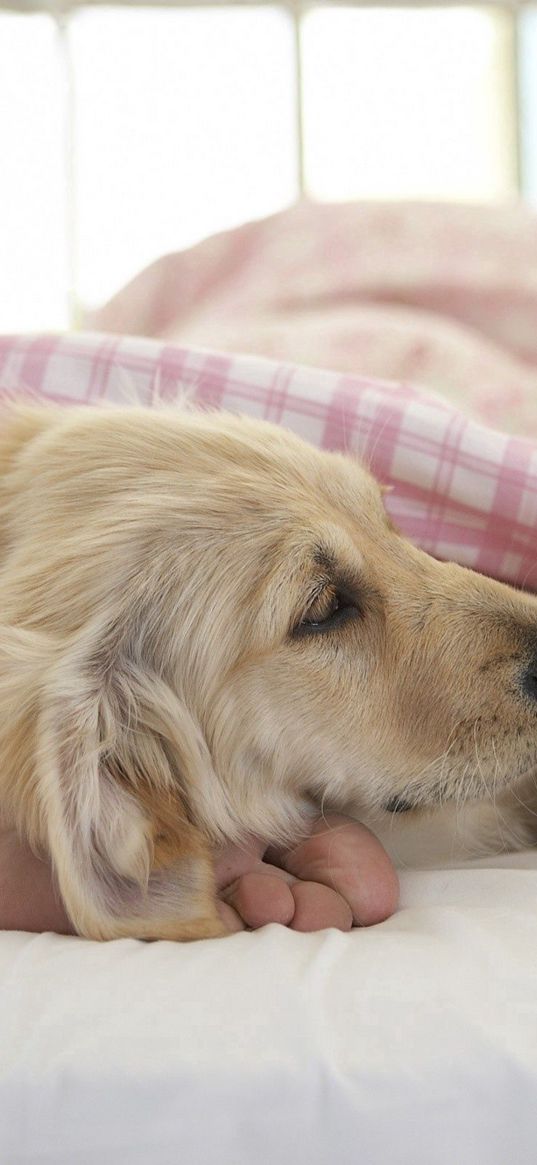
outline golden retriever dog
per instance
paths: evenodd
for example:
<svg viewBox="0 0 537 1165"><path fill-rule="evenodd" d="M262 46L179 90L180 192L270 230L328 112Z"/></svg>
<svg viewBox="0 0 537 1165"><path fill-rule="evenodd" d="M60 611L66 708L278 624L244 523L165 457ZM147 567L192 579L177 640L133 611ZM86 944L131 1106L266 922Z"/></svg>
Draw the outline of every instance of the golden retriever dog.
<svg viewBox="0 0 537 1165"><path fill-rule="evenodd" d="M102 939L120 937L191 939L225 932L216 910L211 846L250 831L273 842L300 837L313 805L341 809L372 826L396 855L406 832L412 846L419 837L437 851L441 831L464 851L527 843L533 835L533 772L537 764L537 600L453 564L437 562L402 538L385 513L381 489L363 467L343 455L318 452L281 428L234 416L143 409L22 408L5 414L0 441L1 530L0 735L0 809L3 820L52 860L63 899L79 934Z"/></svg>

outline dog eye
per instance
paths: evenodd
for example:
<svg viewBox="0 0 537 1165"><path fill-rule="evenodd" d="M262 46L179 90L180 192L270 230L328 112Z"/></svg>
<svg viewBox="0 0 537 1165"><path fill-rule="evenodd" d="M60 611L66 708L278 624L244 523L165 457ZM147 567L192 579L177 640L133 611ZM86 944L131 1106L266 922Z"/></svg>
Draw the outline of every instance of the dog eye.
<svg viewBox="0 0 537 1165"><path fill-rule="evenodd" d="M330 589L322 592L311 605L295 629L294 634L299 636L333 630L339 627L349 619L359 614L359 610L354 599L339 590Z"/></svg>

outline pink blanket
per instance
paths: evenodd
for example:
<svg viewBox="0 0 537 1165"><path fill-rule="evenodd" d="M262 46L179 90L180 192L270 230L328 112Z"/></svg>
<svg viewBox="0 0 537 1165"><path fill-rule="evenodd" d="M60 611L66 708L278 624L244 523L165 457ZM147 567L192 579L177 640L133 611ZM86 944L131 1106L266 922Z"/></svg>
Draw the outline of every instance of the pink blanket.
<svg viewBox="0 0 537 1165"><path fill-rule="evenodd" d="M511 582L537 590L537 442L503 434L470 419L439 398L410 387L256 358L203 351L135 337L76 335L70 336L0 337L0 398L24 395L66 403L174 404L186 398L202 407L222 407L282 424L319 447L351 451L365 458L381 481L394 486L385 503L395 521L420 546L441 558L452 559Z"/></svg>
<svg viewBox="0 0 537 1165"><path fill-rule="evenodd" d="M167 255L142 272L86 323L99 331L145 335L213 349L248 353L360 375L407 382L441 393L479 420L508 432L537 435L537 218L523 206L492 207L391 204L325 205L302 203L270 218L216 236L183 253Z"/></svg>

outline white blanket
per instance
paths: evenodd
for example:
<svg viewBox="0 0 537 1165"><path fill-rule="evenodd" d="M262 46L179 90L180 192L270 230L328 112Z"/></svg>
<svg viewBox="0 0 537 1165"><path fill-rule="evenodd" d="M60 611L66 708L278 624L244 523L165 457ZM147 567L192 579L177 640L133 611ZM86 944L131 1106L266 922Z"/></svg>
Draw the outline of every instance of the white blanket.
<svg viewBox="0 0 537 1165"><path fill-rule="evenodd" d="M367 1165L535 1165L537 1156L537 855L534 851L442 870L404 873L402 877L402 907L395 917L371 929L303 935L273 925L258 932L187 945L125 941L101 944L78 939L8 933L0 935L0 1163L7 1165L48 1162L57 1165Z"/></svg>

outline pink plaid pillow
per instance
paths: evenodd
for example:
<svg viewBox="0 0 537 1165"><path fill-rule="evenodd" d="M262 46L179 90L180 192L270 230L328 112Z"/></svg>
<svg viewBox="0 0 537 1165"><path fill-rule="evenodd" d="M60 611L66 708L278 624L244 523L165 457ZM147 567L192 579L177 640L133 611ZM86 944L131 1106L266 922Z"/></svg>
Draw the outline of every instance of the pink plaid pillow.
<svg viewBox="0 0 537 1165"><path fill-rule="evenodd" d="M394 521L412 540L437 557L457 561L489 575L537 590L537 444L523 438L507 436L472 421L442 399L407 386L343 375L246 356L232 356L133 338L82 334L69 336L0 337L0 394L4 399L20 396L77 404L179 403L185 398L203 407L224 408L282 424L318 447L353 452L363 457L380 480L395 487L386 500Z"/></svg>

